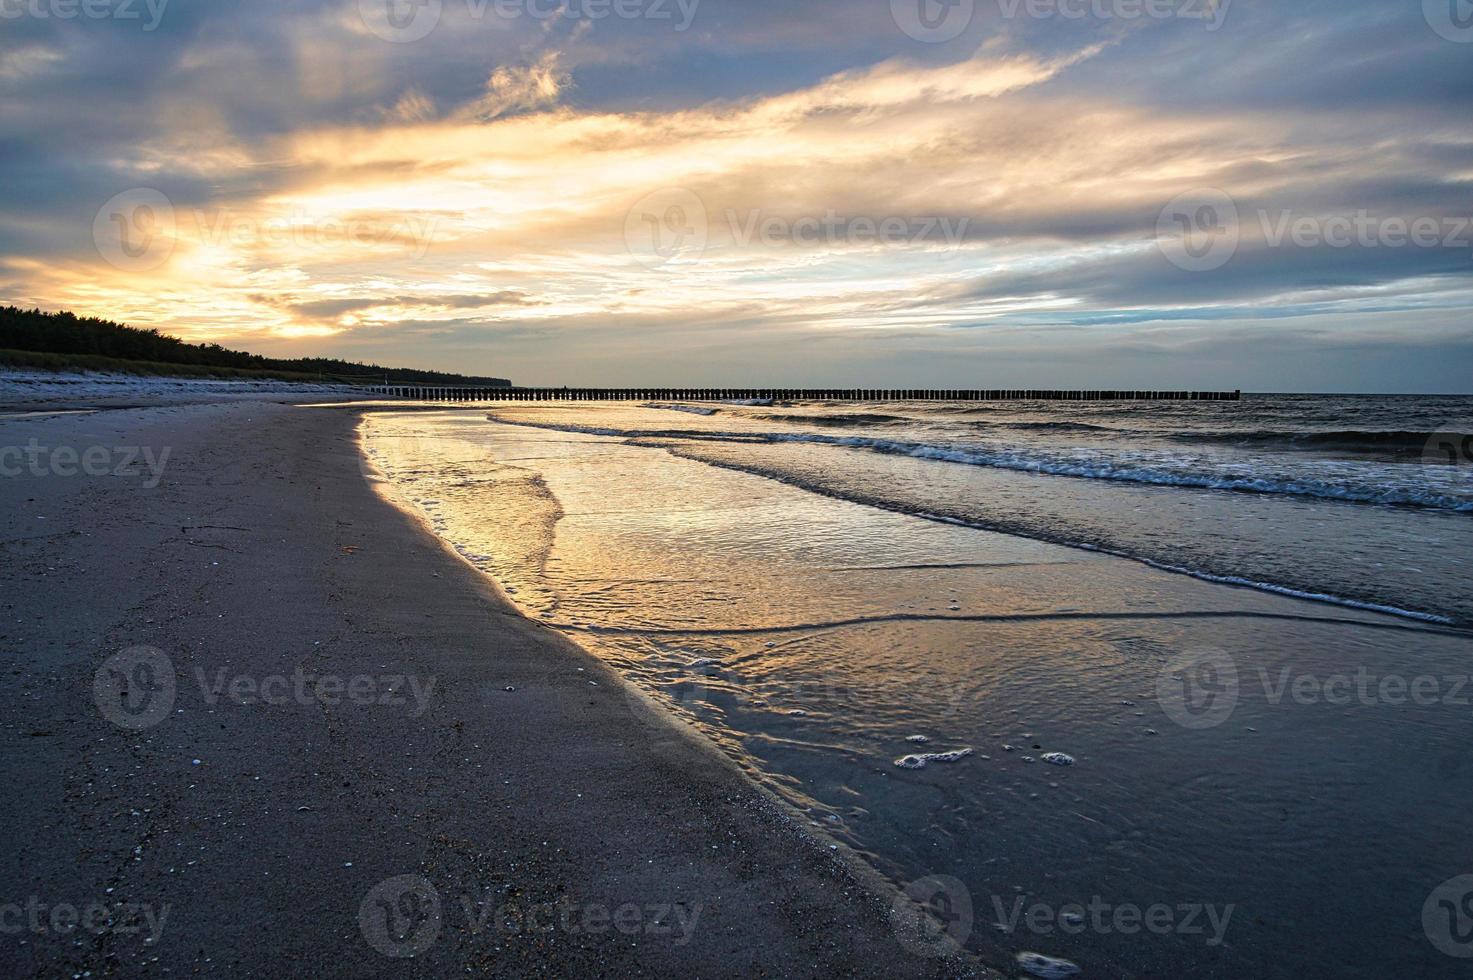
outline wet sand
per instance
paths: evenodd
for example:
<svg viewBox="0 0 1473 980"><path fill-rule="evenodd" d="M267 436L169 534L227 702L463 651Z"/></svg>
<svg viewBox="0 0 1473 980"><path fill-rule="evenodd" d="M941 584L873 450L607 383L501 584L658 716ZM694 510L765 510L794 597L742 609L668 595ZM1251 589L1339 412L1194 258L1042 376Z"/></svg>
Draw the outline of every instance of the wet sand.
<svg viewBox="0 0 1473 980"><path fill-rule="evenodd" d="M11 844L0 861L1 926L0 967L6 975L444 975L491 971L513 975L966 975L972 961L917 956L896 938L879 883L807 830L721 756L672 726L662 731L605 666L563 638L518 616L479 575L379 496L365 475L355 439L358 411L235 402L4 420L2 445L47 448L43 469L1 479L0 641L5 651L1 827ZM174 691L121 689L95 683L106 661L139 684L138 663L171 666ZM106 475L70 475L61 447L107 449ZM121 465L141 448L163 465L157 483Z"/></svg>

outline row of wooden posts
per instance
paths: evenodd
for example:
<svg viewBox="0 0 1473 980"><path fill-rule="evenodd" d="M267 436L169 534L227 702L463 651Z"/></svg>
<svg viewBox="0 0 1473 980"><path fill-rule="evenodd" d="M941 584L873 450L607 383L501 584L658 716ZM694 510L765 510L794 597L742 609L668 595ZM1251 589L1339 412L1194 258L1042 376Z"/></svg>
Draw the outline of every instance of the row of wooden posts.
<svg viewBox="0 0 1473 980"><path fill-rule="evenodd" d="M1035 389L832 389L748 388L592 388L452 387L383 385L370 389L382 397L441 402L568 401L1002 401L1007 400L1124 401L1240 401L1241 391L1087 390Z"/></svg>

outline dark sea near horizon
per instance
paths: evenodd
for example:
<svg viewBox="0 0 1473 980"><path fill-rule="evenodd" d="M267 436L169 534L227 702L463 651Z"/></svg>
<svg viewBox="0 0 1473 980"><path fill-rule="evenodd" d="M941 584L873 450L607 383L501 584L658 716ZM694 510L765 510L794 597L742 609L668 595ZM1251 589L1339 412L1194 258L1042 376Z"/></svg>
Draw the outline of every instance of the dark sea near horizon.
<svg viewBox="0 0 1473 980"><path fill-rule="evenodd" d="M698 727L751 774L899 884L941 876L948 907L966 910L952 936L999 965L1027 952L1066 958L1094 977L1453 976L1466 963L1445 953L1463 921L1443 909L1437 886L1473 871L1473 847L1461 825L1472 803L1473 575L1473 397L1255 395L1233 403L534 404L367 416L364 446L394 496L501 586L528 615L564 631Z"/></svg>

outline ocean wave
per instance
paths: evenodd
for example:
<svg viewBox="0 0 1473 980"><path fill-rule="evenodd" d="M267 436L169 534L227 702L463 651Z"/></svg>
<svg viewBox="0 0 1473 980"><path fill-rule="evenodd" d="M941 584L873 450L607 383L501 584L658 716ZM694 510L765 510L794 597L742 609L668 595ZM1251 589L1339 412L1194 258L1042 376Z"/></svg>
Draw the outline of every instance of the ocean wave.
<svg viewBox="0 0 1473 980"><path fill-rule="evenodd" d="M1080 478L1109 480L1154 485L1311 497L1351 502L1420 507L1473 513L1473 500L1403 486L1365 487L1305 478L1295 479L1170 470L1102 458L1086 460L1033 455L1019 450L945 446L856 437L774 434L773 441L798 441L850 446L879 452L949 462Z"/></svg>
<svg viewBox="0 0 1473 980"><path fill-rule="evenodd" d="M1256 430L1252 431L1198 432L1174 433L1171 438L1185 442L1208 442L1231 445L1324 451L1329 450L1365 454L1420 455L1435 436L1451 434L1431 431L1405 430L1386 431L1370 430L1303 430L1299 431ZM1465 434L1457 434L1456 438L1467 438Z"/></svg>
<svg viewBox="0 0 1473 980"><path fill-rule="evenodd" d="M713 416L720 410L714 408L681 404L668 404L646 403L639 406L648 409L665 410L674 411L703 416Z"/></svg>
<svg viewBox="0 0 1473 980"><path fill-rule="evenodd" d="M885 414L869 413L847 413L825 414L795 413L791 414L766 413L747 416L766 421L837 427L893 424L920 421L913 418Z"/></svg>
<svg viewBox="0 0 1473 980"><path fill-rule="evenodd" d="M735 442L806 443L864 449L874 452L967 465L992 467L1023 472L1149 485L1316 498L1354 503L1417 507L1473 514L1473 500L1404 485L1366 486L1302 477L1265 476L1183 469L1170 469L1119 458L1111 459L1102 450L1089 457L1071 457L1012 448L929 444L879 438L818 433L785 433L656 429L610 429L579 425L512 421L491 414L492 420L534 427L596 435L648 439L684 439Z"/></svg>
<svg viewBox="0 0 1473 980"><path fill-rule="evenodd" d="M1108 426L1095 425L1090 423L1063 421L986 421L971 423L984 429L1002 428L1025 431L1056 432L1094 432L1125 433L1130 431Z"/></svg>

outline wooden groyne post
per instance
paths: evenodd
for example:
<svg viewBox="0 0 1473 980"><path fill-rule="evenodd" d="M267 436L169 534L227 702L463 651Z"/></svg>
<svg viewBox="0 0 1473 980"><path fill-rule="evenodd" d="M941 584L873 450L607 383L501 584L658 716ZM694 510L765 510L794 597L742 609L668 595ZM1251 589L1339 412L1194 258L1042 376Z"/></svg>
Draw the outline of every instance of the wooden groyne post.
<svg viewBox="0 0 1473 980"><path fill-rule="evenodd" d="M381 397L430 402L451 402L611 401L615 402L678 401L734 402L739 401L936 401L969 402L1034 400L1049 401L1240 401L1242 391L1116 390L1018 389L837 389L778 388L636 388L464 387L377 385L368 390Z"/></svg>

